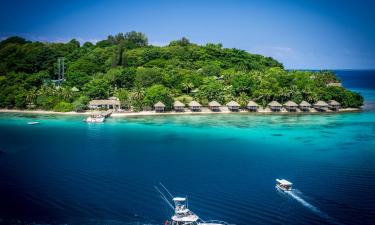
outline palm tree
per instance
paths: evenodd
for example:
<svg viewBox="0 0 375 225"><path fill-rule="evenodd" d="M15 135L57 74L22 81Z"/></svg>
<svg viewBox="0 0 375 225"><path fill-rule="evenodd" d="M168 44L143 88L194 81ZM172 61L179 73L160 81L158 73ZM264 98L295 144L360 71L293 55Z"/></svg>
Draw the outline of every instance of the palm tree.
<svg viewBox="0 0 375 225"><path fill-rule="evenodd" d="M28 91L26 95L27 108L28 107L32 107L35 103L36 99L38 95L37 89L38 88L34 87Z"/></svg>
<svg viewBox="0 0 375 225"><path fill-rule="evenodd" d="M141 109L143 105L143 101L142 103L144 96L144 90L141 86L137 85L133 90L132 94L131 95L131 101L133 106L135 110L141 110Z"/></svg>
<svg viewBox="0 0 375 225"><path fill-rule="evenodd" d="M241 108L245 108L246 107L249 100L249 98L246 93L242 92L241 92L239 97L237 99L238 103L240 104Z"/></svg>
<svg viewBox="0 0 375 225"><path fill-rule="evenodd" d="M184 82L180 85L182 85L183 90L186 90L186 93L189 94L189 91L193 89L194 88L194 84L190 82Z"/></svg>

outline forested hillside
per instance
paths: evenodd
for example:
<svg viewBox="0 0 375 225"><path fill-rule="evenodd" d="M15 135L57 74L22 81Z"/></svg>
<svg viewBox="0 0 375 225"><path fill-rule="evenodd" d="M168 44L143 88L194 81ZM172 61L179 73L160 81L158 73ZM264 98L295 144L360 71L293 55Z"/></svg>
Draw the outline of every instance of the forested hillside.
<svg viewBox="0 0 375 225"><path fill-rule="evenodd" d="M158 101L164 102L170 110L175 98L186 103L194 99L206 105L209 101L215 100L223 104L231 100L236 100L243 106L251 99L263 105L273 100L284 102L288 100L293 100L298 103L303 100L314 102L318 100L337 100L345 107L360 107L363 103L363 97L344 88L328 85L339 81L332 72L324 71L317 72L297 71L287 71L283 68L282 64L271 58L249 53L243 50L223 48L222 44L207 44L203 46L191 43L185 38L172 42L167 46L161 47L148 45L147 37L142 33L132 31L125 34L121 33L96 43L80 43L74 39L67 43L50 43L32 42L20 37L12 37L0 42L0 108L37 109L53 110L58 111L84 110L90 99L100 99L116 96L120 98L123 107L131 107L136 111L151 107ZM53 80L57 79L58 70L57 61L58 57L64 57L65 65L65 79L60 86L56 86Z"/></svg>

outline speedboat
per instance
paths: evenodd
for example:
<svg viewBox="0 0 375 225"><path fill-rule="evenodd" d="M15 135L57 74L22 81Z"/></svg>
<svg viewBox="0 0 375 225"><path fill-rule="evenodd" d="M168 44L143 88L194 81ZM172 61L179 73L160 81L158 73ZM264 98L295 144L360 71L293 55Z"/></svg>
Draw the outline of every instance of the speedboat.
<svg viewBox="0 0 375 225"><path fill-rule="evenodd" d="M35 125L40 123L38 122L29 122L26 124L31 125Z"/></svg>
<svg viewBox="0 0 375 225"><path fill-rule="evenodd" d="M276 179L276 187L284 191L291 191L292 189L292 185L294 185L290 182L284 179Z"/></svg>
<svg viewBox="0 0 375 225"><path fill-rule="evenodd" d="M85 122L92 123L100 123L104 122L105 118L104 116L100 115L93 115L89 116L88 118L86 118Z"/></svg>

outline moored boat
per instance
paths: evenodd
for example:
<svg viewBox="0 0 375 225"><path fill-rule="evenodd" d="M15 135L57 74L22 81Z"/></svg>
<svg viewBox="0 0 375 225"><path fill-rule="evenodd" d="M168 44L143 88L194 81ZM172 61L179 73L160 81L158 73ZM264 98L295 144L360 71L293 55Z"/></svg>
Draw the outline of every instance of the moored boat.
<svg viewBox="0 0 375 225"><path fill-rule="evenodd" d="M34 122L29 122L26 124L31 125L35 125L40 123L38 122L32 121Z"/></svg>
<svg viewBox="0 0 375 225"><path fill-rule="evenodd" d="M284 179L276 179L276 187L284 191L291 191L292 189L292 185L294 185L290 182Z"/></svg>
<svg viewBox="0 0 375 225"><path fill-rule="evenodd" d="M100 123L104 122L105 118L104 116L100 115L93 115L89 116L88 118L86 118L85 122L92 123Z"/></svg>

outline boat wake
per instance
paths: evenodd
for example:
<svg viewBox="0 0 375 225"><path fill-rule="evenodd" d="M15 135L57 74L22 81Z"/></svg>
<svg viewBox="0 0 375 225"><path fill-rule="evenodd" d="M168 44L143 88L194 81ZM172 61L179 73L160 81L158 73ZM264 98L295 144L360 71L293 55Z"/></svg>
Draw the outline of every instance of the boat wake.
<svg viewBox="0 0 375 225"><path fill-rule="evenodd" d="M331 217L327 214L323 212L313 205L305 200L303 197L303 194L297 189L293 189L290 191L284 191L278 190L281 192L282 192L295 200L305 207L307 208L317 215L329 222L333 224L340 224L335 219Z"/></svg>
<svg viewBox="0 0 375 225"><path fill-rule="evenodd" d="M311 204L305 200L300 195L301 191L300 193L298 190L293 189L293 190L284 192L301 204L315 213L321 215L327 215L321 211L316 207ZM328 215L327 216L328 218Z"/></svg>

